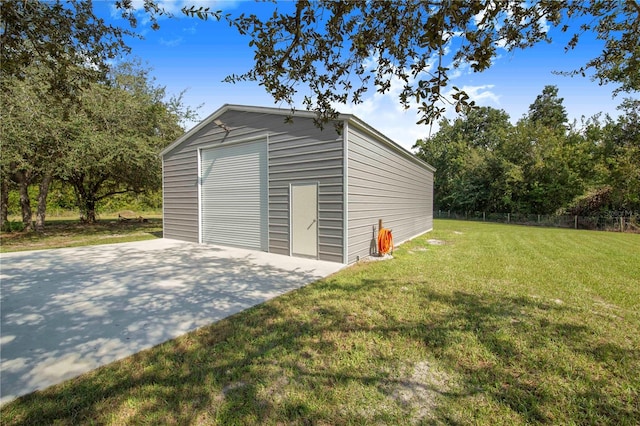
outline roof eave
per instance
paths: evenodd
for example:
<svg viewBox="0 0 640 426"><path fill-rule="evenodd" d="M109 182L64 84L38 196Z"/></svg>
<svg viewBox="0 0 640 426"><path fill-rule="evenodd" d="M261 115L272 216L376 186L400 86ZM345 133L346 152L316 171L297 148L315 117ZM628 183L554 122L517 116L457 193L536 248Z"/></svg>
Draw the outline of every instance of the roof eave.
<svg viewBox="0 0 640 426"><path fill-rule="evenodd" d="M264 113L287 116L292 114L292 109L231 104L224 104L201 122L188 131L167 147L159 154L163 157L169 153L186 140L229 110L244 112ZM400 145L353 114L339 114L335 121L347 121L354 124L374 137L383 141L390 147L415 161L435 173L435 168L421 159L411 152ZM299 110L294 110L293 115L304 118L316 118L316 113L312 111Z"/></svg>

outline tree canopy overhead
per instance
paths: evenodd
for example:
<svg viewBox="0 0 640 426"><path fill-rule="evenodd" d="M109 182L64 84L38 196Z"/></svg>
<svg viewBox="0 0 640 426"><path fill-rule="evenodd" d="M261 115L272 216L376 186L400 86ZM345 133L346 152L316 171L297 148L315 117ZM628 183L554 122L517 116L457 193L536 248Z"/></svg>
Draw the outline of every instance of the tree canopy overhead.
<svg viewBox="0 0 640 426"><path fill-rule="evenodd" d="M558 72L571 75L588 75L600 84L614 83L614 93L640 90L640 6L636 0L604 1L567 1L545 0L526 2L521 0L499 1L416 0L369 1L297 0L294 5L274 2L273 13L266 17L255 14L227 14L194 4L183 9L183 13L202 18L222 19L248 37L255 52L253 69L227 77L228 83L249 80L260 83L275 100L294 106L303 92L305 108L318 112L321 124L334 117L340 104L362 102L364 93L373 90L384 93L399 83L398 101L406 108L417 106L421 122L433 122L440 117L449 102L460 112L475 104L468 94L454 86L448 98L451 75L462 66L480 72L490 67L501 50L524 49L550 40L549 29L554 28L571 35L565 49L572 50L585 34L595 34L604 44L580 69ZM2 0L0 28L2 75L19 76L30 64L37 63L53 69L51 87L64 95L72 94L78 83L104 72L109 59L128 50L123 38L136 32L108 25L94 14L91 0L71 0L50 2ZM114 3L134 29L137 23L135 14L141 3L155 30L159 27L157 17L166 13L161 0L119 0Z"/></svg>
<svg viewBox="0 0 640 426"><path fill-rule="evenodd" d="M464 91L454 87L451 99L445 97L451 74L459 67L468 66L478 73L490 67L500 48L508 50L528 48L538 43L550 41L549 28L553 27L572 35L565 49L572 50L586 33L594 33L604 44L603 49L579 69L564 73L589 75L600 84L613 83L618 85L614 92L640 90L640 71L638 67L640 56L640 6L635 0L595 2L542 0L533 2L515 1L455 1L443 0L418 2L413 0L336 2L331 0L310 1L298 0L292 12L281 12L276 9L270 17L263 19L254 14L224 17L243 34L248 35L255 50L255 66L243 74L228 76L227 81L253 80L264 86L277 102L296 103L294 98L301 88L310 91L303 101L306 107L319 113L325 121L335 116L335 105L361 102L364 92L373 89L385 94L393 84L402 84L398 100L406 109L416 104L421 116L420 122L432 122L441 116L447 103L452 103L459 112L475 104Z"/></svg>
<svg viewBox="0 0 640 426"><path fill-rule="evenodd" d="M130 31L107 24L94 13L92 0L73 0L48 2L21 0L2 0L0 11L0 63L3 85L10 78L26 78L31 67L37 66L49 71L46 85L49 91L61 98L70 98L76 95L79 88L104 77L108 70L108 61L129 50L124 41L125 35L135 35Z"/></svg>

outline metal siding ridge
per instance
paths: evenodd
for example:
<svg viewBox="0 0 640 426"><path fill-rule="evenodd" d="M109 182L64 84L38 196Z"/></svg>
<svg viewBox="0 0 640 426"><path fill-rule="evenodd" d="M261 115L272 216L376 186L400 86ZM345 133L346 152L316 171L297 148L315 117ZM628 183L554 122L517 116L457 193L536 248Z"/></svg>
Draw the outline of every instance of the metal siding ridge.
<svg viewBox="0 0 640 426"><path fill-rule="evenodd" d="M261 248L267 252L270 252L270 216L269 212L270 204L269 170L269 157L270 133L266 132L266 141L264 145L264 168L263 175L260 177L262 181L261 189L264 194L261 194L262 199L261 214L262 226L265 228L261 230L261 239L264 238L264 241L261 240Z"/></svg>
<svg viewBox="0 0 640 426"><path fill-rule="evenodd" d="M351 124L356 124L354 125L367 133L373 138L373 140L381 142L388 147L391 148L398 153L424 168L432 172L435 172L435 168L406 149L399 145L391 139L354 115L349 115Z"/></svg>

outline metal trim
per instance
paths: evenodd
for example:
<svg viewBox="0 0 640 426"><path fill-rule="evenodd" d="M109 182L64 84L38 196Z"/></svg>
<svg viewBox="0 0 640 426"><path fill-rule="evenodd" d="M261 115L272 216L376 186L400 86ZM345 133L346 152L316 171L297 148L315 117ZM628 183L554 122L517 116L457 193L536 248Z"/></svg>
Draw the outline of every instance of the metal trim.
<svg viewBox="0 0 640 426"><path fill-rule="evenodd" d="M256 136L254 136L242 139L228 141L224 141L210 144L197 147L200 150L206 150L214 148L222 147L226 147L238 144L246 143L261 140L267 139L267 145L268 143L269 132Z"/></svg>
<svg viewBox="0 0 640 426"><path fill-rule="evenodd" d="M198 243L201 244L203 243L203 228L202 205L202 163L202 148L198 148L197 153L198 192L197 197L198 195Z"/></svg>
<svg viewBox="0 0 640 426"><path fill-rule="evenodd" d="M349 120L344 120L343 131L343 263L348 264L348 244L349 214L348 216L349 202L348 177L348 167L349 159L348 144Z"/></svg>

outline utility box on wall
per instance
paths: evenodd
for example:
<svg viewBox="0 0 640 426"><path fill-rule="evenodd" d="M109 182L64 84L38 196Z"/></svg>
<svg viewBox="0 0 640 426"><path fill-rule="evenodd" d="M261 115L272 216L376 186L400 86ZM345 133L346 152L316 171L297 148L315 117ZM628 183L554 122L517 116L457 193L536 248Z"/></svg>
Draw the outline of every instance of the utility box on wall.
<svg viewBox="0 0 640 426"><path fill-rule="evenodd" d="M433 229L433 168L353 115L343 114L336 119L340 133L331 123L322 130L313 124L314 113L297 111L290 122L284 122L291 110L235 105L225 105L162 151L164 238L232 246L343 263L351 263L369 254L373 229L381 218L392 231L396 242L405 241Z"/></svg>

